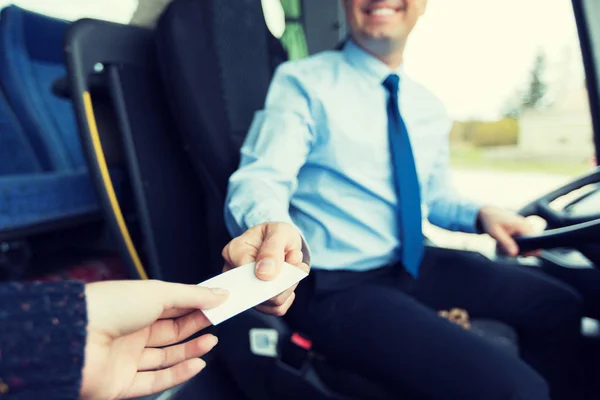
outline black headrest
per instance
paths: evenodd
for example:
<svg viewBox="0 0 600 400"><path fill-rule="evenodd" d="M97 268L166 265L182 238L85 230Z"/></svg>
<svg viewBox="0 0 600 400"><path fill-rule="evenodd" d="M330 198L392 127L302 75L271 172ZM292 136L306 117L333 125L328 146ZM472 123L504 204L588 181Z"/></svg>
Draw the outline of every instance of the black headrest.
<svg viewBox="0 0 600 400"><path fill-rule="evenodd" d="M171 109L186 147L202 179L211 179L215 189L224 195L229 176L238 167L239 149L256 111L262 108L274 69L285 57L283 49L269 31L266 25L260 0L175 0L162 15L157 26L158 57Z"/></svg>
<svg viewBox="0 0 600 400"><path fill-rule="evenodd" d="M223 216L223 207L229 178L238 166L240 148L256 111L263 108L267 92L274 69L287 57L279 41L272 36L266 25L260 0L176 0L171 3L158 21L156 32L157 50L159 66L171 113L176 125L173 133L178 135L193 165L203 191L205 226L197 228L207 233L205 240L211 265L222 263L221 250L229 238Z"/></svg>

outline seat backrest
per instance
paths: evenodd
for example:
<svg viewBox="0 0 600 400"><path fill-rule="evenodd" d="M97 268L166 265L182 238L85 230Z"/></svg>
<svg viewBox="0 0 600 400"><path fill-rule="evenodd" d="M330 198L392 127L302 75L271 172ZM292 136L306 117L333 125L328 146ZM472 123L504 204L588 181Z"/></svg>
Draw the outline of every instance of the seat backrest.
<svg viewBox="0 0 600 400"><path fill-rule="evenodd" d="M229 177L239 165L239 150L256 111L262 108L274 69L287 57L279 41L271 35L266 25L260 1L228 0L225 6L222 0L174 0L159 19L156 34L159 65L172 115L177 124L177 128L203 187L206 202L207 226L202 228L207 231L211 257L214 263L220 263L220 250L228 239L222 212Z"/></svg>
<svg viewBox="0 0 600 400"><path fill-rule="evenodd" d="M91 177L100 198L108 228L119 249L123 263L133 276L189 283L197 283L207 278L208 271L204 268L206 252L203 198L193 167L174 132L174 122L170 114L157 65L154 32L145 28L89 19L83 19L73 23L68 30L65 47L68 73L68 84ZM122 194L117 194L114 185L116 172L122 177ZM99 62L103 66L99 74Z"/></svg>
<svg viewBox="0 0 600 400"><path fill-rule="evenodd" d="M22 127L8 103L3 93L0 92L0 180L4 176L10 175L34 173L41 171L41 166L35 154L35 152L29 140Z"/></svg>
<svg viewBox="0 0 600 400"><path fill-rule="evenodd" d="M3 8L0 18L0 82L6 94L8 101L13 108L28 137L32 147L44 170L68 170L84 166L84 159L76 128L76 124L72 108L68 100L55 96L52 91L52 85L58 79L64 77L66 73L63 52L63 42L68 23L63 21L25 10L13 5Z"/></svg>

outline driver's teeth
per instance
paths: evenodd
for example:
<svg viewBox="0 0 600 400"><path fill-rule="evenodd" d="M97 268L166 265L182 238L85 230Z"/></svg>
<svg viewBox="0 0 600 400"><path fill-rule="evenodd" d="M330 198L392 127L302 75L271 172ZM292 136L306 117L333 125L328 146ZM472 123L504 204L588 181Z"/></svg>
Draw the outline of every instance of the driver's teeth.
<svg viewBox="0 0 600 400"><path fill-rule="evenodd" d="M379 9L372 10L371 13L372 15L381 16L389 16L394 14L395 12L395 10L390 8L377 8Z"/></svg>

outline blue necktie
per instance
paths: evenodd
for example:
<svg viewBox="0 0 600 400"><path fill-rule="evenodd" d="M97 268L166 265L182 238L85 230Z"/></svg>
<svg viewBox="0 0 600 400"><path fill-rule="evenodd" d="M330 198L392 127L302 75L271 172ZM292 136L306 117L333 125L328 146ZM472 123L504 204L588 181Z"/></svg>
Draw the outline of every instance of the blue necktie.
<svg viewBox="0 0 600 400"><path fill-rule="evenodd" d="M388 126L388 131L396 192L398 201L397 212L401 245L401 259L404 267L413 277L417 277L424 251L424 243L422 230L420 188L411 145L406 126L400 114L398 97L399 89L399 75L392 74L386 78L383 84L390 94L387 106Z"/></svg>

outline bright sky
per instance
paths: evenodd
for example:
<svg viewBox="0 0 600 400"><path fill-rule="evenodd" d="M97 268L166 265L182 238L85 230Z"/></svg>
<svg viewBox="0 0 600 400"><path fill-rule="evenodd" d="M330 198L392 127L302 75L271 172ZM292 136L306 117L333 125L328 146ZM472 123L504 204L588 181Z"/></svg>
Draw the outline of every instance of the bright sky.
<svg viewBox="0 0 600 400"><path fill-rule="evenodd" d="M558 90L558 84L583 85L582 65L578 39L570 0L429 0L427 12L414 31L406 50L406 68L411 75L431 89L443 100L452 116L458 119L473 117L494 118L517 87L526 83L536 52L540 47L549 55L548 80L554 90ZM571 56L565 55L565 46L571 46Z"/></svg>
<svg viewBox="0 0 600 400"><path fill-rule="evenodd" d="M406 64L408 72L438 95L446 105L451 115L456 119L477 118L495 119L509 97L525 84L537 50L542 49L549 55L548 80L553 90L558 90L559 84L582 85L583 79L578 42L570 0L429 0L427 13L418 24L410 40L406 53ZM86 16L122 22L128 22L135 8L138 0L0 0L0 7L11 2L36 11L71 20ZM571 49L570 57L565 51L568 45Z"/></svg>
<svg viewBox="0 0 600 400"><path fill-rule="evenodd" d="M130 19L137 5L138 0L0 0L0 8L11 3L38 12L64 19L73 20L84 17L88 17L100 19L109 20L116 22L127 23Z"/></svg>

